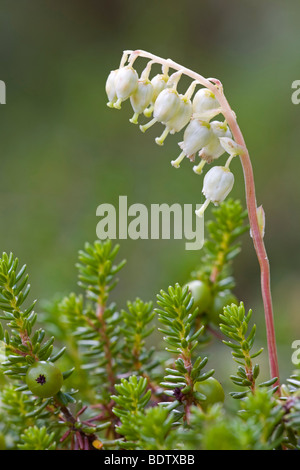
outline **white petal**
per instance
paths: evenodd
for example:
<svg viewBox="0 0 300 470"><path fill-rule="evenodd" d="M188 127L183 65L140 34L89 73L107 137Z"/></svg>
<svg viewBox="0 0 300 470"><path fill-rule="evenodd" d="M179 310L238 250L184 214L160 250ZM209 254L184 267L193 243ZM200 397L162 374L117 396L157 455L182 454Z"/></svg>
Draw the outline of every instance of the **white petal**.
<svg viewBox="0 0 300 470"><path fill-rule="evenodd" d="M219 137L220 143L224 149L229 155L236 156L241 154L246 150L245 147L238 144L231 138L227 137Z"/></svg>

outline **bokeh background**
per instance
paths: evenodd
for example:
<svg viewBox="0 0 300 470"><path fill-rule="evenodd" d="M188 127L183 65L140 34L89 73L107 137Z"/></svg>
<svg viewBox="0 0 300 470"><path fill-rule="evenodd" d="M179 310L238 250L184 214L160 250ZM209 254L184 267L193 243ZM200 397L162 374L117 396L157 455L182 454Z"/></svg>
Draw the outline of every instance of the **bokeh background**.
<svg viewBox="0 0 300 470"><path fill-rule="evenodd" d="M54 0L2 0L0 22L0 77L7 85L7 103L0 108L0 251L11 251L28 265L34 298L49 300L77 289L76 259L78 251L86 241L96 240L96 207L103 202L117 204L119 195L127 195L129 204L139 202L149 206L153 203L202 203L202 178L195 175L187 161L178 172L169 164L178 154L179 135L169 136L163 148L153 142L163 128L156 127L143 134L128 121L132 113L129 102L120 111L108 109L104 88L108 72L118 67L123 49L145 49L163 57L168 57L206 76L219 78L223 83L226 95L236 113L252 158L256 182L258 204L263 204L266 214L266 244L272 268L272 284L281 373L284 378L291 373L291 343L300 337L299 309L300 293L299 213L300 209L300 160L299 139L300 107L291 103L292 82L300 78L299 29L300 5L298 1L259 0L197 0L176 1L92 0L65 2ZM200 253L184 250L184 240L123 240L119 256L128 260L126 267L120 274L120 284L113 295L123 308L127 299L155 300L156 292L176 282L183 282L199 260ZM266 346L258 265L249 235L243 236L243 251L235 263L236 293L248 309L252 306L259 329L258 346ZM234 370L229 351L223 349L221 364L216 345L211 345L209 353L219 375L226 369ZM240 164L237 160L231 165L237 179L232 196L240 199L245 206L243 179Z"/></svg>

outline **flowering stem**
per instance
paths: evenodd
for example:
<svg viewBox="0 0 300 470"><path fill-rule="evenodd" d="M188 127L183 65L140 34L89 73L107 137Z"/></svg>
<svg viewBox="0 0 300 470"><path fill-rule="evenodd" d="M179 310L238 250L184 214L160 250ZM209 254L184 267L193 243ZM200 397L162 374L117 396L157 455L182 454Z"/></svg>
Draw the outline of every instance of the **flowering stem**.
<svg viewBox="0 0 300 470"><path fill-rule="evenodd" d="M269 357L271 377L273 378L277 377L278 381L275 385L279 385L279 372L276 343L271 292L270 281L270 268L268 258L258 220L253 171L249 154L246 148L240 156L241 163L243 168L245 184L247 207L252 237L258 260L260 265L261 275L261 287L264 306ZM244 138L238 125L235 116L223 94L217 96L222 108L224 116L230 127L236 142L245 147Z"/></svg>
<svg viewBox="0 0 300 470"><path fill-rule="evenodd" d="M255 186L252 166L249 154L246 148L245 142L241 131L237 122L235 113L231 108L223 92L223 88L220 81L212 78L207 79L191 70L169 59L164 59L142 50L124 51L134 59L140 56L151 60L163 66L167 66L179 71L188 76L213 92L221 107L221 110L230 128L235 141L245 149L240 155L240 160L243 167L248 214L254 246L260 266L261 274L261 288L264 307L268 348L271 378L278 378L276 385L279 385L279 372L274 325L272 301L270 283L270 267L263 239L263 235L260 229L257 214L257 208L255 192Z"/></svg>

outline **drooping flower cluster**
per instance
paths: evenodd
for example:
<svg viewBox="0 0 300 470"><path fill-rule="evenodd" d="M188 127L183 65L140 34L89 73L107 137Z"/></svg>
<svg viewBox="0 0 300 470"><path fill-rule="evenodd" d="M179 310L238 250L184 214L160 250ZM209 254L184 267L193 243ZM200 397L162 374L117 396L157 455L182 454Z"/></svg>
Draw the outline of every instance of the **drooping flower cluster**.
<svg viewBox="0 0 300 470"><path fill-rule="evenodd" d="M197 86L202 84L195 79L184 94L178 93L177 86L184 71L178 70L169 75L169 61L161 61L162 73L156 75L150 80L151 67L156 61L150 60L139 77L132 65L139 55L126 50L122 57L119 69L115 70L110 73L106 83L106 92L109 100L107 105L112 108L120 109L123 101L129 99L134 113L130 121L137 125L139 116L152 117L150 121L139 126L142 132L145 132L156 123L162 123L165 127L161 135L154 140L159 145L163 145L168 134L176 134L185 128L182 141L178 144L181 150L180 155L170 163L177 169L185 157L194 163L197 155L201 158L193 167L193 171L197 174L201 174L206 163L210 164L226 152L230 155L225 166L214 166L205 175L202 193L206 196L206 201L196 213L198 216L202 216L206 207L211 201L216 205L223 201L232 189L234 182L234 176L228 168L233 157L242 153L243 148L234 141L229 127L225 120L213 120L223 112L216 97L210 89L202 87L195 92Z"/></svg>

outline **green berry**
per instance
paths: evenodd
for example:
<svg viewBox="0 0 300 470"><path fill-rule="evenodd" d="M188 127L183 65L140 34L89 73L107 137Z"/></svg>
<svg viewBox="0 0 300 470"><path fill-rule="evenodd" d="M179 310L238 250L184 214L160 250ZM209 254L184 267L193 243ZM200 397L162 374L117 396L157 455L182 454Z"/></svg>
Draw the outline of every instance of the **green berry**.
<svg viewBox="0 0 300 470"><path fill-rule="evenodd" d="M207 311L212 301L212 296L210 287L204 282L200 280L193 280L186 284L188 286L194 300L194 306L198 306L198 313L201 314Z"/></svg>
<svg viewBox="0 0 300 470"><path fill-rule="evenodd" d="M223 308L233 303L237 305L238 305L238 300L235 295L228 290L224 291L222 291L217 293L213 300L211 307L209 310L208 314L208 318L209 322L214 323L214 324L219 326L219 325L221 321L219 315L223 313Z"/></svg>
<svg viewBox="0 0 300 470"><path fill-rule="evenodd" d="M205 411L208 406L212 405L219 402L224 402L225 396L223 388L221 384L213 377L209 377L209 378L205 380L200 382L196 382L194 386L194 391L206 396L206 400L202 402L200 401L202 407Z"/></svg>
<svg viewBox="0 0 300 470"><path fill-rule="evenodd" d="M60 370L53 363L45 361L40 361L30 366L27 372L26 377L26 383L30 391L35 395L42 398L47 398L56 395L59 391L63 383L63 376Z"/></svg>

